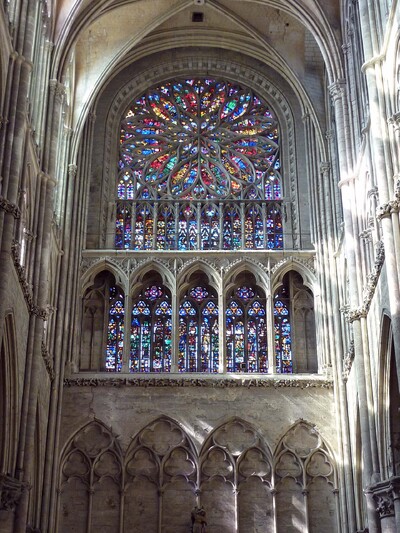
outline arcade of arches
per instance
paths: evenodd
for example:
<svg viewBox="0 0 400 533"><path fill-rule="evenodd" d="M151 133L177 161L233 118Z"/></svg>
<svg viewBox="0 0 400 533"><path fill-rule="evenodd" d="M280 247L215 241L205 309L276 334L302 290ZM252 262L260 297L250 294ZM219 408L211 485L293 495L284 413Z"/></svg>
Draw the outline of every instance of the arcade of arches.
<svg viewBox="0 0 400 533"><path fill-rule="evenodd" d="M400 6L398 0L297 0L1 0L0 15L0 533L90 533L189 533L199 507L208 533L394 533L400 530L400 151Z"/></svg>

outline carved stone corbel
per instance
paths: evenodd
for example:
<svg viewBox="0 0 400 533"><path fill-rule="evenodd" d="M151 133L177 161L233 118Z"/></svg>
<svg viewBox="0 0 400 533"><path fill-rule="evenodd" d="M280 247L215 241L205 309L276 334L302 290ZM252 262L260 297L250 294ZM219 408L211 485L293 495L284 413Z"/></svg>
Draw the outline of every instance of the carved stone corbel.
<svg viewBox="0 0 400 533"><path fill-rule="evenodd" d="M14 478L6 474L0 474L0 511L13 511L18 503L20 498L24 491L29 490L29 485Z"/></svg>

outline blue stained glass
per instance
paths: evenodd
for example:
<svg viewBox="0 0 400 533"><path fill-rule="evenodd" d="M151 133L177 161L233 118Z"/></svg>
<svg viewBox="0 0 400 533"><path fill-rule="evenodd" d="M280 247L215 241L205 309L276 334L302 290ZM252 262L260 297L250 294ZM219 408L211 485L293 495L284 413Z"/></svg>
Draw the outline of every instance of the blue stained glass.
<svg viewBox="0 0 400 533"><path fill-rule="evenodd" d="M231 298L228 302L226 313L227 358L227 370L230 372L242 371L249 372L268 372L267 343L267 336L265 316L266 316L265 304L259 297L256 290L251 287L243 286L236 288L236 297L241 301Z"/></svg>
<svg viewBox="0 0 400 533"><path fill-rule="evenodd" d="M129 206L135 214L127 224L117 214L115 247L121 248L170 250L221 249L229 250L283 248L282 221L271 215L272 229L277 228L277 238L267 238L264 218L261 214L244 217L240 212L229 220L224 211L228 200L281 201L281 194L279 172L281 168L279 151L277 123L268 107L249 89L230 82L192 78L179 81L165 82L150 89L133 103L121 123L119 170L117 197L120 201L163 200L170 202L201 201L189 214L178 214L176 224L173 212L167 217L159 212L143 213L139 204ZM214 207L208 211L207 200L223 201L224 205L214 212Z"/></svg>
<svg viewBox="0 0 400 533"><path fill-rule="evenodd" d="M109 309L106 352L106 356L105 367L106 371L121 371L122 367L123 346L124 338L124 300L123 295L115 285L109 288Z"/></svg>
<svg viewBox="0 0 400 533"><path fill-rule="evenodd" d="M254 290L250 287L243 286L236 289L236 293L238 297L246 301L251 299L254 298L255 294Z"/></svg>
<svg viewBox="0 0 400 533"><path fill-rule="evenodd" d="M150 285L144 289L142 293L135 299L132 310L131 320L130 343L130 372L170 372L172 349L172 307L165 289L157 285Z"/></svg>
<svg viewBox="0 0 400 533"><path fill-rule="evenodd" d="M282 288L275 298L274 309L275 348L276 363L277 373L292 373L293 369L291 347L291 333L290 312L288 306L288 298L282 298L284 289Z"/></svg>
<svg viewBox="0 0 400 533"><path fill-rule="evenodd" d="M200 286L196 286L189 290L186 297L192 300L185 299L180 306L179 313L179 348L178 367L180 372L189 372L193 371L202 372L218 372L219 364L219 342L218 319L218 306L210 292L206 287Z"/></svg>
<svg viewBox="0 0 400 533"><path fill-rule="evenodd" d="M198 286L193 288L192 288L189 293L192 298L199 302L203 301L209 294L207 290L203 287Z"/></svg>

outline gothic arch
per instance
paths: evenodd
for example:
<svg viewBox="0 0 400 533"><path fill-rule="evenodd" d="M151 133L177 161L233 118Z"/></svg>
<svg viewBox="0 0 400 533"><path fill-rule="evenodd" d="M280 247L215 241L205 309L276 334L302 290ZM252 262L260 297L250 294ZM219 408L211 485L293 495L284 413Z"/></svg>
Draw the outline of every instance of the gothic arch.
<svg viewBox="0 0 400 533"><path fill-rule="evenodd" d="M90 265L84 273L81 279L82 297L90 287L94 285L94 281L97 275L103 272L108 272L114 276L117 285L118 285L125 290L128 286L128 282L127 275L120 266L115 263L110 261L106 258L101 258Z"/></svg>
<svg viewBox="0 0 400 533"><path fill-rule="evenodd" d="M304 420L297 420L286 432L279 441L274 454L274 472L278 528L288 533L303 530L317 533L319 531L337 531L338 526L337 479L336 465L332 453L324 439L320 435L315 426Z"/></svg>
<svg viewBox="0 0 400 533"><path fill-rule="evenodd" d="M210 521L218 531L233 531L236 523L240 531L267 531L272 530L274 521L272 489L272 456L268 446L251 424L237 417L232 417L222 424L215 428L203 444L200 455L200 477L201 503L204 507Z"/></svg>
<svg viewBox="0 0 400 533"><path fill-rule="evenodd" d="M186 290L190 287L191 283L191 278L199 274L205 275L208 279L208 283L217 291L221 281L220 274L216 271L215 267L211 265L205 261L200 259L196 259L184 265L177 278L177 285L179 288L179 295L184 294Z"/></svg>
<svg viewBox="0 0 400 533"><path fill-rule="evenodd" d="M304 284L313 292L315 287L316 279L315 273L313 272L308 264L293 257L291 257L281 261L274 266L272 270L271 283L271 289L273 294L281 284L282 285L283 278L289 271L294 271L301 275Z"/></svg>
<svg viewBox="0 0 400 533"><path fill-rule="evenodd" d="M399 451L400 437L400 425L398 419L398 415L400 407L400 397L398 377L399 373L397 368L391 321L390 317L386 314L382 315L380 345L378 395L380 409L378 413L379 443L381 468L384 473L386 478L400 474L400 455Z"/></svg>
<svg viewBox="0 0 400 533"><path fill-rule="evenodd" d="M99 420L95 419L84 425L73 434L65 445L61 453L59 476L59 494L57 522L58 526L58 531L67 533L74 530L78 531L85 530L88 523L94 529L103 527L100 521L118 527L121 507L121 493L123 480L122 457L121 449L112 430Z"/></svg>
<svg viewBox="0 0 400 533"><path fill-rule="evenodd" d="M130 288L129 293L132 294L136 291L141 287L145 281L146 276L150 275L153 273L158 274L161 278L164 285L172 292L174 289L175 281L172 272L165 266L154 260L149 260L132 271L130 277Z"/></svg>
<svg viewBox="0 0 400 533"><path fill-rule="evenodd" d="M235 285L235 281L237 277L241 275L242 273L249 272L254 275L255 280L257 284L264 289L267 294L270 284L270 279L267 271L260 265L250 260L245 259L237 262L228 269L227 270L224 275L224 280L225 290L229 292L229 289Z"/></svg>
<svg viewBox="0 0 400 533"><path fill-rule="evenodd" d="M125 497L124 530L141 531L159 531L159 523L163 532L185 531L190 529L190 513L196 502L196 494L198 471L198 463L196 449L189 436L182 426L170 417L161 416L149 423L133 437L127 451L125 465Z"/></svg>

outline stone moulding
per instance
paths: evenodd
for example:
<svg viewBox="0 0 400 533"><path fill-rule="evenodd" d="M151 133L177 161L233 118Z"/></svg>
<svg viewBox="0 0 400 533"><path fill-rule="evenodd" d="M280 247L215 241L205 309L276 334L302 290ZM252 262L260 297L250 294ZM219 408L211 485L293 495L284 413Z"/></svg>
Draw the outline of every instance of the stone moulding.
<svg viewBox="0 0 400 533"><path fill-rule="evenodd" d="M347 308L343 308L343 312L348 322L351 323L367 316L379 279L385 258L385 253L383 241L379 241L377 244L375 262L373 270L367 277L367 282L363 290L363 302L361 306L355 309L351 310Z"/></svg>
<svg viewBox="0 0 400 533"><path fill-rule="evenodd" d="M0 474L0 511L7 511L14 510L18 503L21 496L23 492L30 489L30 485L17 479L5 474Z"/></svg>
<svg viewBox="0 0 400 533"><path fill-rule="evenodd" d="M333 388L333 381L328 379L310 378L268 378L252 378L248 377L238 378L224 378L214 377L210 379L194 377L181 377L177 378L161 377L86 377L79 376L75 377L67 378L64 381L64 387L123 387L127 386L136 387L192 387L215 388L252 388L256 387L263 388L285 388L289 387L302 389L311 388L318 388L329 389Z"/></svg>
<svg viewBox="0 0 400 533"><path fill-rule="evenodd" d="M22 289L23 295L30 313L31 314L35 315L44 320L47 320L47 311L41 308L34 303L31 289L26 277L25 269L19 262L19 245L18 241L13 241L12 246L12 257L13 261L18 277L18 279Z"/></svg>
<svg viewBox="0 0 400 533"><path fill-rule="evenodd" d="M10 202L5 198L2 196L0 196L0 208L6 212L7 213L12 214L12 215L15 219L19 219L20 217L20 210L18 206Z"/></svg>

